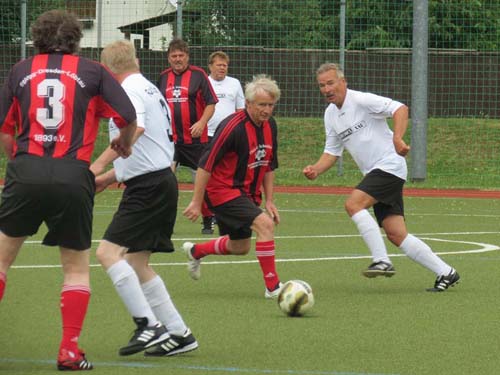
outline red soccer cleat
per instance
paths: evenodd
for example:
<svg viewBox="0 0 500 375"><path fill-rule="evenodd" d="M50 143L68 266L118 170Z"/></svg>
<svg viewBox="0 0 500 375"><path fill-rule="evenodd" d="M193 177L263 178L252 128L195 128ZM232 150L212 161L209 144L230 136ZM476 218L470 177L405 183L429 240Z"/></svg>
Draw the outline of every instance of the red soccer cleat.
<svg viewBox="0 0 500 375"><path fill-rule="evenodd" d="M65 371L71 371L92 370L93 366L85 357L85 353L79 349L77 353L64 349L62 349L59 354L57 362L57 366L58 370Z"/></svg>

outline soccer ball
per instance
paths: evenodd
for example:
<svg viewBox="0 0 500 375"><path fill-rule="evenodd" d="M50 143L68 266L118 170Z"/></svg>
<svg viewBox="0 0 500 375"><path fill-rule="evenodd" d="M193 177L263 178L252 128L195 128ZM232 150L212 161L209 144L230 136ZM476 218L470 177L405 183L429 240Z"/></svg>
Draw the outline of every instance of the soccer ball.
<svg viewBox="0 0 500 375"><path fill-rule="evenodd" d="M290 280L283 285L278 296L278 306L286 315L294 317L301 316L303 315L313 307L314 303L314 298L312 289L307 282L300 280Z"/></svg>

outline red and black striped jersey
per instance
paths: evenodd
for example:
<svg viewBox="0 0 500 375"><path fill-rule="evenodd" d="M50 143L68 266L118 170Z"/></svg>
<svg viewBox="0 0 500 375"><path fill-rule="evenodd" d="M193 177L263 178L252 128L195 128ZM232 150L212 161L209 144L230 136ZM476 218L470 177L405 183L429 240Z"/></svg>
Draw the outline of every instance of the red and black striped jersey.
<svg viewBox="0 0 500 375"><path fill-rule="evenodd" d="M160 91L164 96L168 103L172 114L172 123L174 142L177 144L203 144L208 142L208 127L205 128L201 137L192 139L190 127L200 119L207 105L218 103L218 98L209 81L207 75L204 70L196 66L189 65L187 69L180 74L176 74L172 68L167 69L161 73L158 83L158 87Z"/></svg>
<svg viewBox="0 0 500 375"><path fill-rule="evenodd" d="M28 154L56 158L69 158L90 162L98 130L99 118L112 118L119 127L123 127L137 118L132 103L119 83L101 64L76 55L64 54L40 54L17 63L11 70L1 92L0 103L0 131L15 136L14 155Z"/></svg>
<svg viewBox="0 0 500 375"><path fill-rule="evenodd" d="M246 110L231 115L221 122L210 144L200 160L199 166L211 174L206 190L205 198L209 200L211 205L217 206L240 196L248 196L259 206L262 200L262 187L264 175L278 167L277 148L277 126L275 120L271 118L258 127L250 118Z"/></svg>

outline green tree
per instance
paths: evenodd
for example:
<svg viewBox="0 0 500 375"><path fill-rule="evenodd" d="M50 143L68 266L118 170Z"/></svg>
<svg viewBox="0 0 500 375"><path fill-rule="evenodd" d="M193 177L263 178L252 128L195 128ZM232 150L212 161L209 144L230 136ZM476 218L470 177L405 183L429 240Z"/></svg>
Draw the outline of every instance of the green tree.
<svg viewBox="0 0 500 375"><path fill-rule="evenodd" d="M348 49L385 48L410 48L412 41L412 2L387 0L383 1L379 0L347 0L346 19L347 28L346 37L346 45Z"/></svg>
<svg viewBox="0 0 500 375"><path fill-rule="evenodd" d="M21 0L2 0L1 9L2 15L0 19L0 44L9 44L18 42L21 37ZM27 1L27 30L27 35L29 35L29 25L42 13L50 9L65 8L65 0L45 0L43 1Z"/></svg>
<svg viewBox="0 0 500 375"><path fill-rule="evenodd" d="M190 42L194 44L231 45L246 45L279 48L320 48L326 45L333 49L338 39L338 29L334 23L338 24L338 10L335 14L332 2L313 0L284 0L276 1L260 0L241 2L235 2L223 0L191 0L187 2L187 9L200 12L201 18L197 21L192 23L186 22L184 32ZM332 17L337 20L332 22Z"/></svg>
<svg viewBox="0 0 500 375"><path fill-rule="evenodd" d="M187 0L186 9L198 11L202 16L195 22L186 22L184 30L187 38L193 44L230 45L244 45L280 48L338 48L340 0L249 0L245 1L227 0ZM500 5L497 1L429 0L429 46L433 48L454 48L475 49L483 51L498 51L500 40ZM385 48L412 48L413 1L381 0L346 0L346 45L348 49Z"/></svg>
<svg viewBox="0 0 500 375"><path fill-rule="evenodd" d="M433 48L443 48L474 49L484 51L498 51L500 40L500 4L496 1L483 1L475 0L471 1L449 0L435 0L429 2L429 46Z"/></svg>

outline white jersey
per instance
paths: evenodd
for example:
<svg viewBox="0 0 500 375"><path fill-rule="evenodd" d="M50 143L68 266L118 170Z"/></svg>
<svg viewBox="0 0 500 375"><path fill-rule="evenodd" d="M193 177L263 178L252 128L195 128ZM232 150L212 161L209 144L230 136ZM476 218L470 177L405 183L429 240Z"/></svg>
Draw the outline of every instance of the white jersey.
<svg viewBox="0 0 500 375"><path fill-rule="evenodd" d="M137 73L127 76L121 85L128 95L135 108L137 116L137 126L145 129L144 133L137 139L133 146L131 155L127 159L119 158L113 162L117 181L122 182L143 174L171 167L174 151L170 119L170 112L165 100L156 86L146 79L142 74ZM119 135L119 130L111 119L109 125L110 140Z"/></svg>
<svg viewBox="0 0 500 375"><path fill-rule="evenodd" d="M245 108L245 100L241 84L238 79L228 76L226 76L223 80L218 81L209 76L210 82L219 100L215 107L215 111L208 123L208 136L212 137L221 121L229 115L235 112L236 110Z"/></svg>
<svg viewBox="0 0 500 375"><path fill-rule="evenodd" d="M375 169L379 169L406 180L407 176L407 167L405 158L396 153L393 142L393 133L387 123L386 118L392 117L395 111L404 104L388 98L369 93L365 93L348 89L342 108L338 109L336 105L332 103L327 107L324 117L326 136L326 140L324 152L336 156L341 156L345 146L364 175Z"/></svg>

